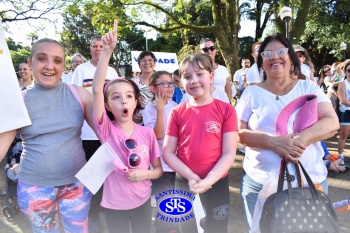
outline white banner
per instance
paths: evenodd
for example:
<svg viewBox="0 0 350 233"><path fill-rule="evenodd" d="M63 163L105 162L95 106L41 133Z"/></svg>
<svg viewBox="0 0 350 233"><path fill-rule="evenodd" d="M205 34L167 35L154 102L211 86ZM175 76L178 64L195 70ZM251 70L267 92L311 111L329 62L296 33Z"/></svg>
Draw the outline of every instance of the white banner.
<svg viewBox="0 0 350 233"><path fill-rule="evenodd" d="M167 71L171 73L177 69L178 69L178 62L176 54L176 53L155 52L154 52L151 52L155 55L157 62L156 60L156 65L154 69L156 71L163 71L163 70ZM137 61L139 54L143 51L131 51L132 61L132 71L135 72L140 72L140 69L138 63L138 59Z"/></svg>
<svg viewBox="0 0 350 233"><path fill-rule="evenodd" d="M6 132L11 130L20 128L31 124L26 107L25 106L22 95L20 91L19 85L12 61L9 49L6 42L4 31L2 27L1 17L0 19L0 67L1 65L0 72L0 133Z"/></svg>

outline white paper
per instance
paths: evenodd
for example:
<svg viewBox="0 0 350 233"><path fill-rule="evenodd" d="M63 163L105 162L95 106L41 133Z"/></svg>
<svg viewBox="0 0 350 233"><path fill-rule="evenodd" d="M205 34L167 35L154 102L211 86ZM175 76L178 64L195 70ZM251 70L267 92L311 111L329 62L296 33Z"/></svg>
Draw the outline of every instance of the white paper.
<svg viewBox="0 0 350 233"><path fill-rule="evenodd" d="M122 166L117 167L125 167L122 162L118 156L110 146L108 143L103 143L99 148L93 155L90 159L84 166L75 176L82 183L89 189L91 193L95 194L101 187L107 177L115 168L112 162L118 161Z"/></svg>
<svg viewBox="0 0 350 233"><path fill-rule="evenodd" d="M196 221L198 233L203 233L204 231L204 230L200 225L200 221L201 219L206 217L202 204L200 198L199 194L196 194L193 203L193 208Z"/></svg>
<svg viewBox="0 0 350 233"><path fill-rule="evenodd" d="M1 17L0 20L0 66L1 64L0 73L0 123L0 133L1 133L27 126L31 124L31 120L30 119L20 91L18 82L15 71L13 65L10 53L6 42L5 35L3 29L1 25Z"/></svg>

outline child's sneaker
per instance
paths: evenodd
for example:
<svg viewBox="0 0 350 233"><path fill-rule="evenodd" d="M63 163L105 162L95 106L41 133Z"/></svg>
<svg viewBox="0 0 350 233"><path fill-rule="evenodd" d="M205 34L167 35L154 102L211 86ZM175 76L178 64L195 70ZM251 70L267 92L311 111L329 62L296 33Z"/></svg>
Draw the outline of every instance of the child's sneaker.
<svg viewBox="0 0 350 233"><path fill-rule="evenodd" d="M336 211L337 212L341 213L346 212L350 210L350 199L345 199L347 200L343 200L338 202L333 203L333 206Z"/></svg>

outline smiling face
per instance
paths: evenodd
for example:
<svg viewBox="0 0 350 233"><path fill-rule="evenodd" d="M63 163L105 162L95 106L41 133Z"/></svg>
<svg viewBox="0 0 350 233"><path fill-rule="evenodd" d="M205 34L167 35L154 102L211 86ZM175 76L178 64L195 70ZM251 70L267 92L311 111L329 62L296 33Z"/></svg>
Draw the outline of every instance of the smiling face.
<svg viewBox="0 0 350 233"><path fill-rule="evenodd" d="M107 102L105 105L106 109L110 111L113 115L117 123L128 122L132 121L132 116L137 105L137 101L135 98L135 94L132 85L123 81L119 81L121 82L116 82L110 85L107 89Z"/></svg>
<svg viewBox="0 0 350 233"><path fill-rule="evenodd" d="M155 81L155 85L154 86L150 86L150 90L154 93L158 93L163 92L165 93L168 99L172 99L172 98L174 91L174 85L171 85L167 87L162 87L164 86L160 83L173 83L173 81L171 77L169 75L163 74L164 75L160 75Z"/></svg>
<svg viewBox="0 0 350 233"><path fill-rule="evenodd" d="M23 81L27 80L31 80L32 78L32 72L28 64L26 63L21 63L19 66L19 68L18 73L20 77Z"/></svg>
<svg viewBox="0 0 350 233"><path fill-rule="evenodd" d="M210 48L211 47L216 45L211 41L207 41L205 42L204 42L200 44L201 52L201 53L205 53L210 56L213 62L215 63L216 49L216 48L212 51L209 49L208 50L208 52L204 52L202 48Z"/></svg>
<svg viewBox="0 0 350 233"><path fill-rule="evenodd" d="M139 66L141 70L141 73L152 73L154 70L155 65L155 61L152 57L151 55L147 55L143 57L139 60Z"/></svg>
<svg viewBox="0 0 350 233"><path fill-rule="evenodd" d="M84 63L84 61L80 56L76 56L72 59L71 64L71 68L73 72L75 70L78 65L79 67L79 65Z"/></svg>
<svg viewBox="0 0 350 233"><path fill-rule="evenodd" d="M213 82L214 78L214 73L207 70L203 68L203 67L199 62L199 67L192 65L194 64L189 63L183 73L181 79L183 83L183 85L187 93L193 97L195 99L201 99L205 98L209 95L210 97L210 89L209 91L210 86Z"/></svg>
<svg viewBox="0 0 350 233"><path fill-rule="evenodd" d="M288 53L283 57L278 56L277 52L274 52L272 57L270 58L272 59L263 59L263 66L264 71L266 74L267 78L284 77L289 77L290 75L291 63L290 57ZM267 44L267 45L264 50L265 51L276 51L276 50L281 48L285 48L285 46L280 42L276 40L274 40Z"/></svg>
<svg viewBox="0 0 350 233"><path fill-rule="evenodd" d="M30 60L28 62L29 67L31 68L35 79L37 83L45 87L50 88L56 85L60 82L61 77L64 67L64 52L62 47L58 44L51 42L43 42L36 45L32 52Z"/></svg>

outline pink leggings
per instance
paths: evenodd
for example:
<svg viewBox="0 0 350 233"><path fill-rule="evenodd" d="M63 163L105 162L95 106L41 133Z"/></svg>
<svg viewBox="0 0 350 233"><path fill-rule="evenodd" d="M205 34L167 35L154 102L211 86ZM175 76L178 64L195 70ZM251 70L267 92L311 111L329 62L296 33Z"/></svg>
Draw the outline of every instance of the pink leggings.
<svg viewBox="0 0 350 233"><path fill-rule="evenodd" d="M54 233L59 233L58 219L59 217L62 221L65 232L84 233L88 233L88 211L89 211L92 194L82 183L78 182L60 186L34 186L25 184L19 181L17 191L18 204L22 212L26 215L30 222L35 233L47 232Z"/></svg>

